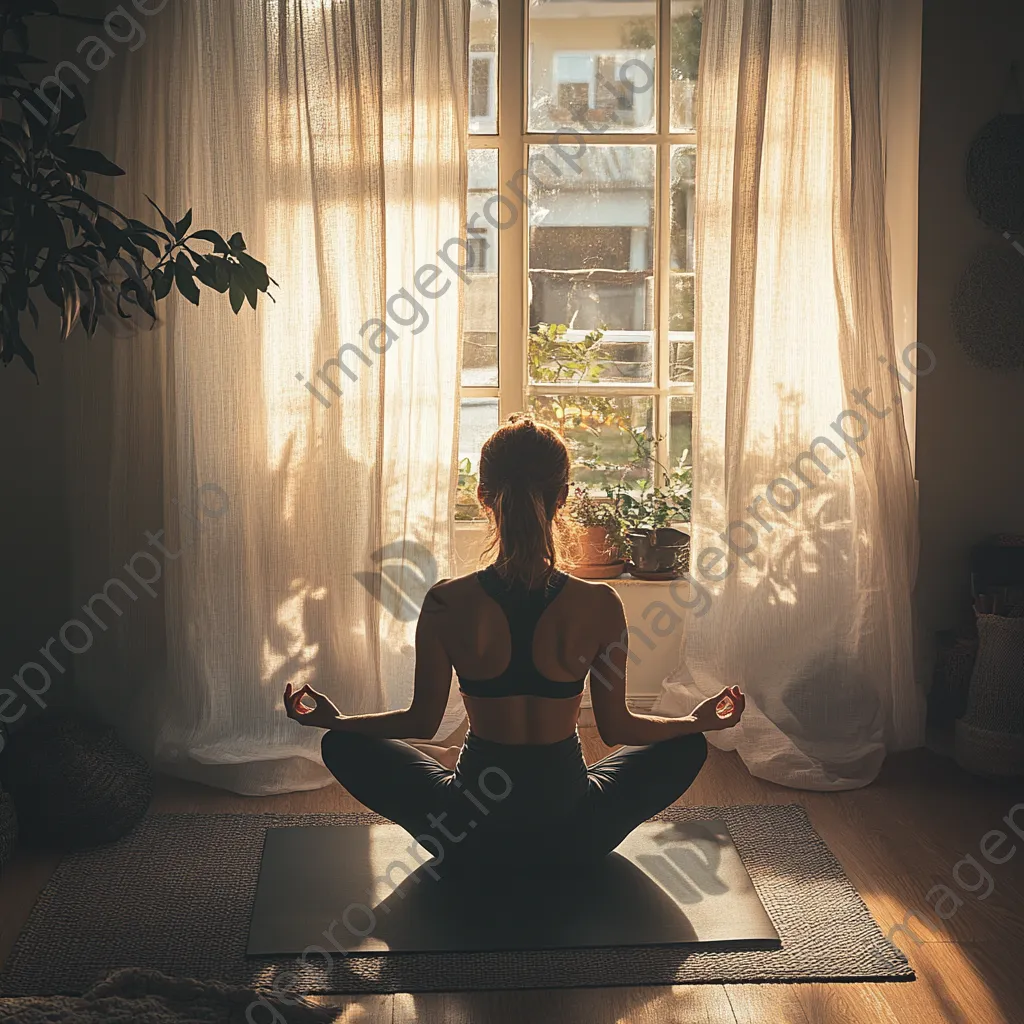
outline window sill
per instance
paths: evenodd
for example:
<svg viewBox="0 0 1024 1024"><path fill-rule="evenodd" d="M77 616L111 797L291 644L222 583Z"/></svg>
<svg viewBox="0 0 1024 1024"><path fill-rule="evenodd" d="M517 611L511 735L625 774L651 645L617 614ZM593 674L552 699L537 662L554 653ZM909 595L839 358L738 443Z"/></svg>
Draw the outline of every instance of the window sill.
<svg viewBox="0 0 1024 1024"><path fill-rule="evenodd" d="M621 586L625 587L632 586L658 586L663 587L670 586L674 583L683 582L687 581L681 576L671 580L646 580L634 577L628 574L616 578L603 580L593 580L589 582L604 582L616 587Z"/></svg>
<svg viewBox="0 0 1024 1024"><path fill-rule="evenodd" d="M486 521L476 520L460 520L454 522L455 546L455 560L460 574L472 571L477 567L476 562L483 547L487 526ZM590 581L608 583L614 587L631 588L646 586L651 587L668 587L681 580L685 581L682 576L672 580L644 580L626 574L612 579ZM680 524L683 528L688 529L688 524Z"/></svg>

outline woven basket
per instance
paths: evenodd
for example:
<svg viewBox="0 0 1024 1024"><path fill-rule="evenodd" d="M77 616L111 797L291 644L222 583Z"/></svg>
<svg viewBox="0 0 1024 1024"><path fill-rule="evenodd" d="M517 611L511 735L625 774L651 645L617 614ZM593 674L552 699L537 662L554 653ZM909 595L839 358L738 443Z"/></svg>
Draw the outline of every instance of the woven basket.
<svg viewBox="0 0 1024 1024"><path fill-rule="evenodd" d="M978 615L979 650L971 680L967 711L955 725L955 751L957 762L967 770L981 775L1010 777L1024 774L1024 619L993 615Z"/></svg>
<svg viewBox="0 0 1024 1024"><path fill-rule="evenodd" d="M17 844L18 834L18 821L13 798L7 793L0 789L0 871L10 861Z"/></svg>
<svg viewBox="0 0 1024 1024"><path fill-rule="evenodd" d="M33 845L66 850L89 847L113 841L128 833L144 815L152 797L152 773L147 761L125 748L113 730L65 712L43 714L11 738L3 762L4 784L13 797L23 840Z"/></svg>
<svg viewBox="0 0 1024 1024"><path fill-rule="evenodd" d="M947 728L959 717L963 715L967 708L970 683L977 655L977 642L975 638L961 637L950 634L940 634L932 686L928 699L930 721Z"/></svg>

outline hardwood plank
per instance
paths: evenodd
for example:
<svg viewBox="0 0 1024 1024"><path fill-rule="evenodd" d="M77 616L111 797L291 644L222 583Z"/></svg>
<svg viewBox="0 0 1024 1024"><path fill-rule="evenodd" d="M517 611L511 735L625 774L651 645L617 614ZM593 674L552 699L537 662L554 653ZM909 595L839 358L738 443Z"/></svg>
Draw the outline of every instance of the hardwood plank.
<svg viewBox="0 0 1024 1024"><path fill-rule="evenodd" d="M807 1024L847 1024L851 1022L871 1021L880 1024L905 1024L914 1018L897 1017L877 991L877 986L849 984L803 984L793 987L805 1015Z"/></svg>
<svg viewBox="0 0 1024 1024"><path fill-rule="evenodd" d="M873 986L899 1021L912 1021L916 1024L1018 1024L1022 1018L1021 1008L1024 1003L1024 979L1019 966L1019 948L993 942L974 943L928 942L907 952L918 976L917 983Z"/></svg>
<svg viewBox="0 0 1024 1024"><path fill-rule="evenodd" d="M395 996L395 1024L492 1024L615 1024L736 1024L724 987L716 985L691 986L547 990L525 990L494 992L410 995Z"/></svg>
<svg viewBox="0 0 1024 1024"><path fill-rule="evenodd" d="M390 995L356 996L339 995L305 996L308 1002L333 1008L336 1013L334 1024L392 1024L394 1013L394 996Z"/></svg>
<svg viewBox="0 0 1024 1024"><path fill-rule="evenodd" d="M750 984L746 985L726 985L725 989L738 1024L808 1024L808 1020L795 990L796 986L785 984Z"/></svg>
<svg viewBox="0 0 1024 1024"><path fill-rule="evenodd" d="M288 814L347 813L365 809L335 781L317 790L256 797L239 795L191 781L167 776L157 776L151 813L271 813Z"/></svg>

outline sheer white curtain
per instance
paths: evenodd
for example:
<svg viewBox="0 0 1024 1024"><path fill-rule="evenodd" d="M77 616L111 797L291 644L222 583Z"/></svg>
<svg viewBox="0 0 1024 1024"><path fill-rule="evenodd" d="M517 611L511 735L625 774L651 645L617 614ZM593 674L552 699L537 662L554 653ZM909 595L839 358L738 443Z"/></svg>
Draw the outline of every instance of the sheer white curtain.
<svg viewBox="0 0 1024 1024"><path fill-rule="evenodd" d="M113 576L135 588L137 601L111 591L124 613L97 632L97 648L75 666L80 690L139 747L176 772L246 793L318 787L330 778L319 762L319 732L294 726L280 711L284 683L310 681L349 714L397 707L411 695L414 621L403 610L450 560L461 311L460 245L438 250L465 233L468 5L464 0L202 0L171 6L149 22L147 43L128 58L123 79L102 81L97 103L117 106L112 155L128 173L115 187L119 205L149 214L142 194L152 195L175 218L194 206L195 226L240 232L279 284L271 301L233 317L227 297L205 290L198 310L176 295L161 307L161 326L71 352L68 436L77 483L75 597L83 602ZM148 595L121 568L139 550L157 558L160 576ZM334 364L316 373L342 349L349 377ZM166 556L144 535L162 529ZM141 557L133 565L145 577L159 571ZM323 400L303 387L312 380Z"/></svg>
<svg viewBox="0 0 1024 1024"><path fill-rule="evenodd" d="M693 578L709 595L708 611L688 619L679 669L666 682L658 710L678 714L726 684L741 684L749 694L746 718L737 730L714 735L717 745L738 751L754 776L810 790L863 786L876 776L887 750L918 745L923 739L923 700L914 680L911 603L917 556L916 501L896 367L906 376L916 354L895 352L886 227L884 133L889 38L886 0L706 0L699 89L697 199L697 307L699 352L696 406Z"/></svg>

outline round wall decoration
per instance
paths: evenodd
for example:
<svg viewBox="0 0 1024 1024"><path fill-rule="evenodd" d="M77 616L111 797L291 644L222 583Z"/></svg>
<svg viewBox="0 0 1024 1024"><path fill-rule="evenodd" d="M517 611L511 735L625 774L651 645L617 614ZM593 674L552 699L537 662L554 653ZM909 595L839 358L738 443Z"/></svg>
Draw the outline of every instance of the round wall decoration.
<svg viewBox="0 0 1024 1024"><path fill-rule="evenodd" d="M983 248L975 255L958 284L952 303L952 321L959 341L973 364L988 368L1002 370L1024 369L1024 254L1007 240Z"/></svg>
<svg viewBox="0 0 1024 1024"><path fill-rule="evenodd" d="M1011 69L1011 80L1007 91L1013 94L1020 110L1016 113L1001 113L983 127L973 142L969 152L966 172L968 193L982 221L991 228L1013 233L1024 233L1024 96L1016 62Z"/></svg>

